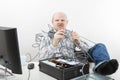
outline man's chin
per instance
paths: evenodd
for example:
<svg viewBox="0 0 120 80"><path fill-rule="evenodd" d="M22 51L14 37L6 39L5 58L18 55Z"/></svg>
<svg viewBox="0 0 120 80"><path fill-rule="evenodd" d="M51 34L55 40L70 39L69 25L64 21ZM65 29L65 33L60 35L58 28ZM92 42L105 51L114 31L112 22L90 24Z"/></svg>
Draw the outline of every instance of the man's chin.
<svg viewBox="0 0 120 80"><path fill-rule="evenodd" d="M58 28L58 30L64 29L63 30L66 28Z"/></svg>

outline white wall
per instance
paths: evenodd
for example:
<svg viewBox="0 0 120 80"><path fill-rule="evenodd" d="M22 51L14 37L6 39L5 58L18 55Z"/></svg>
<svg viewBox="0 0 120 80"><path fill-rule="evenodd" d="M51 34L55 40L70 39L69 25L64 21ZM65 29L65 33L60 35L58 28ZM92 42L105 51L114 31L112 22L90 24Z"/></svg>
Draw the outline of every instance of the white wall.
<svg viewBox="0 0 120 80"><path fill-rule="evenodd" d="M61 11L65 12L68 16L69 21L68 28L72 29L76 31L81 35L97 43L98 42L100 42L105 43L112 58L116 58L120 60L119 55L120 57L120 39L119 41L120 36L120 32L118 28L120 27L120 1L118 0L0 0L0 26L6 26L13 27L17 27L18 31L18 34L20 49L21 54L32 53L30 54L35 55L37 51L37 49L34 49L32 46L35 40L35 34L40 32L42 28L42 30L48 29L47 28L47 24L51 24L51 17L54 12Z"/></svg>

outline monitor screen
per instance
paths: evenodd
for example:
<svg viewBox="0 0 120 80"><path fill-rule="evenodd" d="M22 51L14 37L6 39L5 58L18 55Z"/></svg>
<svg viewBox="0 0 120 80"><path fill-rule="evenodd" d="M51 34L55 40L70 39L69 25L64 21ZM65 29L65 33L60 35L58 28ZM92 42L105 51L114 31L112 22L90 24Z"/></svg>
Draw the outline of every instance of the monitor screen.
<svg viewBox="0 0 120 80"><path fill-rule="evenodd" d="M17 33L17 29L15 28L5 27L1 27L0 25L0 65L4 66L11 70L12 72L13 73L18 74L22 74L21 62L20 58L19 47Z"/></svg>

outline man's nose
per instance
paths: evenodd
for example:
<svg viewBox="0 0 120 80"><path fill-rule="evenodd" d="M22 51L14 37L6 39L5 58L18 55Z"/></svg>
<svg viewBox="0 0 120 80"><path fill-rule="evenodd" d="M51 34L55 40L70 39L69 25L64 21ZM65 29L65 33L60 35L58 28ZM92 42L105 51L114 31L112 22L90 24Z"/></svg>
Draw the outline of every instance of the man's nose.
<svg viewBox="0 0 120 80"><path fill-rule="evenodd" d="M62 21L60 19L58 23L62 23Z"/></svg>

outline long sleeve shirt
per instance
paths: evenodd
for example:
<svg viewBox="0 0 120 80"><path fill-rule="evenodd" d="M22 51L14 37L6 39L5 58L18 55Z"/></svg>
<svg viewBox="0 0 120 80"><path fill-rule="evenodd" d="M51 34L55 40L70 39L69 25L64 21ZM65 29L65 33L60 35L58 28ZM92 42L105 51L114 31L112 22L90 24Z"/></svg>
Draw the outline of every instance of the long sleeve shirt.
<svg viewBox="0 0 120 80"><path fill-rule="evenodd" d="M54 47L52 44L53 38L50 37L55 35L53 34L49 35L49 33L43 31L42 33L37 34L36 39L36 43L40 45L39 46L40 59L46 58L50 58L54 56L56 55L54 54L57 54L68 57L73 57L74 55L74 51L77 46L82 52L87 52L89 50L89 46L84 42L81 40L80 39L80 44L78 44L76 45L73 40L72 37L72 33L71 35L72 31L66 29L65 32L65 38L64 38L61 40L60 41L58 45Z"/></svg>

